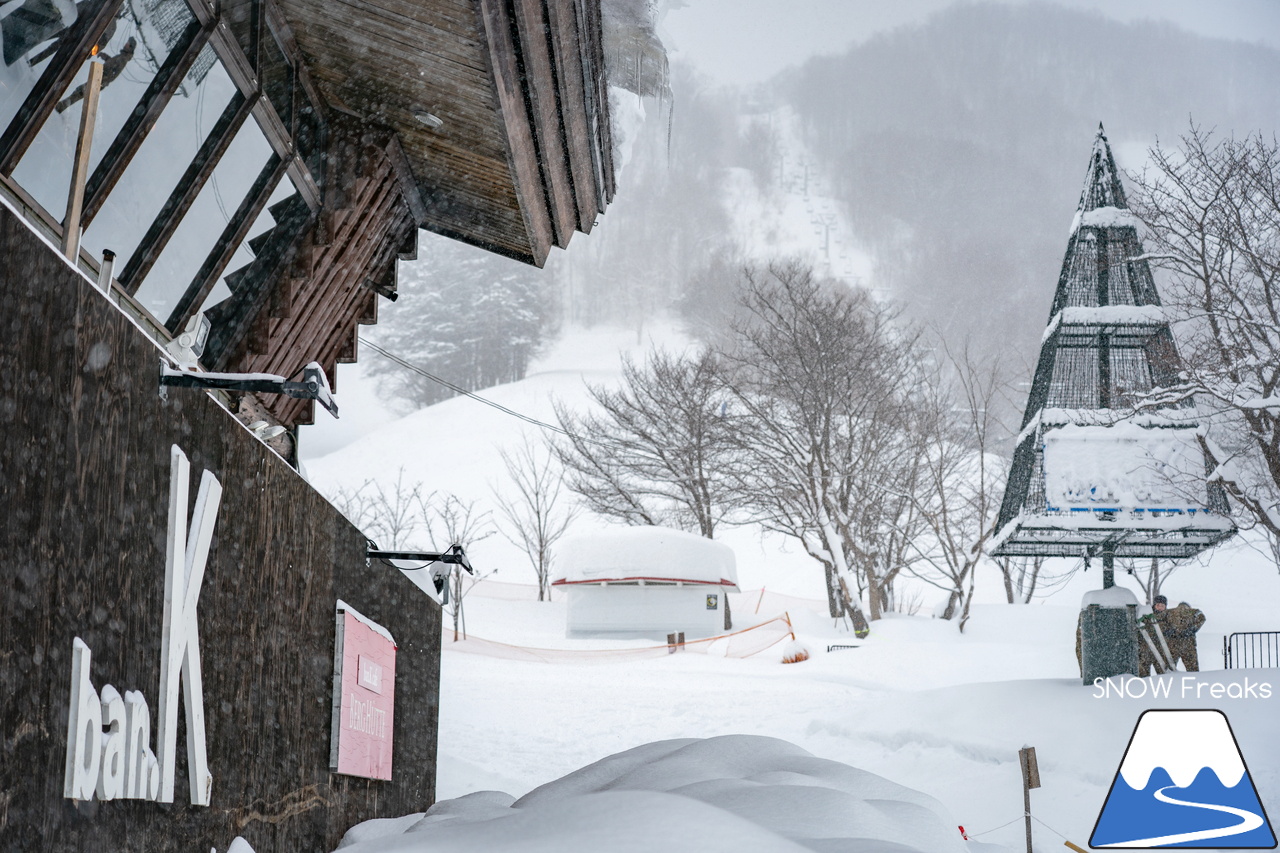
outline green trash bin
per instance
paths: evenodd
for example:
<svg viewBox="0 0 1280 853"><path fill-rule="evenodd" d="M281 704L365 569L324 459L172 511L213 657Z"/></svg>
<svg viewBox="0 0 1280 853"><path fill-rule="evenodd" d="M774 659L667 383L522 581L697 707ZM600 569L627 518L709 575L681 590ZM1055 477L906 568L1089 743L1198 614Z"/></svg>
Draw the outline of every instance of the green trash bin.
<svg viewBox="0 0 1280 853"><path fill-rule="evenodd" d="M1125 674L1138 674L1137 604L1128 604L1121 607L1104 607L1097 604L1090 604L1081 611L1080 620L1081 664L1082 680L1085 685L1092 685L1095 679Z"/></svg>

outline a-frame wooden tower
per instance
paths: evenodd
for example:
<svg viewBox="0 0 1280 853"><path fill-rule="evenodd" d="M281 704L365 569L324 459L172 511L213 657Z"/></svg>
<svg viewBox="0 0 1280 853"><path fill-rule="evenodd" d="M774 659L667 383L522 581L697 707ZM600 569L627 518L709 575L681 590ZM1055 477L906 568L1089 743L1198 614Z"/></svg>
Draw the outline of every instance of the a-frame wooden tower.
<svg viewBox="0 0 1280 853"><path fill-rule="evenodd" d="M1156 404L1157 392L1178 382L1178 354L1124 192L1107 139L1100 124L1062 266L997 525L994 556L1102 557L1108 587L1114 557L1186 558L1234 534L1221 486L1206 482L1205 454L1196 439L1197 415L1192 402Z"/></svg>

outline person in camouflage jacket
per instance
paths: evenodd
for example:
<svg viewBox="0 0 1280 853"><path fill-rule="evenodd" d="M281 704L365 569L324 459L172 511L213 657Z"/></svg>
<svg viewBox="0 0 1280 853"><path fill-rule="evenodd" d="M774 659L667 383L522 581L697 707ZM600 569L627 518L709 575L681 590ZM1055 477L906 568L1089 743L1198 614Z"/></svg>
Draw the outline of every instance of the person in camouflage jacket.
<svg viewBox="0 0 1280 853"><path fill-rule="evenodd" d="M1173 609L1167 609L1167 597L1160 595L1155 597L1151 619L1159 624L1165 638L1174 665L1181 659L1187 672L1199 672L1196 635L1207 619L1200 610L1193 608L1186 602L1181 602ZM1150 653L1144 643L1139 643L1140 675L1147 675L1152 662Z"/></svg>

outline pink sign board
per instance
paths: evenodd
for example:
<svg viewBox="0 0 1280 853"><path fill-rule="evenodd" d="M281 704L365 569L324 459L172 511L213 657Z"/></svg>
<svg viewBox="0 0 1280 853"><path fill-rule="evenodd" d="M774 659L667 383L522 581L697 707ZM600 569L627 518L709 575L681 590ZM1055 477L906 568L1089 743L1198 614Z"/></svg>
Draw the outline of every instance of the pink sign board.
<svg viewBox="0 0 1280 853"><path fill-rule="evenodd" d="M396 645L387 631L339 601L335 652L334 709L331 748L331 769L343 774L382 780L391 780Z"/></svg>

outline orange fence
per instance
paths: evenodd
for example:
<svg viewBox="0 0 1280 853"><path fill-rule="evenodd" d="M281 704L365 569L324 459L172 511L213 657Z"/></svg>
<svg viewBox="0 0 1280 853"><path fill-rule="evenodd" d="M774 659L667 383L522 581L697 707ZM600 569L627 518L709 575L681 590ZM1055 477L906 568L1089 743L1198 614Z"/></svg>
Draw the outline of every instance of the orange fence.
<svg viewBox="0 0 1280 853"><path fill-rule="evenodd" d="M446 636L442 644L442 651L473 654L506 659L551 663L610 663L627 659L655 658L675 653L690 652L728 658L746 658L760 653L787 639L794 639L789 617L784 614L752 627L720 636L689 640L676 646L666 645L624 649L538 649L500 643L471 636L455 642Z"/></svg>

